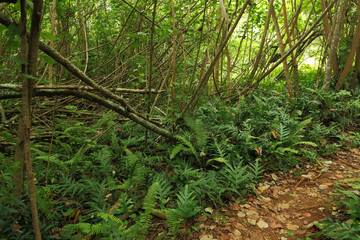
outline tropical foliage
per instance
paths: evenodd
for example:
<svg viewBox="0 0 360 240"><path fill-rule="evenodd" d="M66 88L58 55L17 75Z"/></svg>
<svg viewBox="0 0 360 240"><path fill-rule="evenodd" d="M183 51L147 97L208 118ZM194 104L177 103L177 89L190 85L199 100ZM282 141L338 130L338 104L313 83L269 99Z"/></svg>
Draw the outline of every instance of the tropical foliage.
<svg viewBox="0 0 360 240"><path fill-rule="evenodd" d="M331 154L338 149L359 146L360 99L359 84L360 1L302 1L198 0L181 1L45 0L2 0L0 4L0 190L0 236L9 239L144 239L157 229L154 223L160 219L164 225L163 236L178 237L191 227L192 220L208 206L220 206L231 201L241 201L254 194L254 186L262 180L265 173L288 170L305 163L319 164L319 157ZM323 232L329 236L341 238L346 233L358 233L358 208L359 196L352 192L340 190L348 198L343 203L349 210L352 222L328 222Z"/></svg>

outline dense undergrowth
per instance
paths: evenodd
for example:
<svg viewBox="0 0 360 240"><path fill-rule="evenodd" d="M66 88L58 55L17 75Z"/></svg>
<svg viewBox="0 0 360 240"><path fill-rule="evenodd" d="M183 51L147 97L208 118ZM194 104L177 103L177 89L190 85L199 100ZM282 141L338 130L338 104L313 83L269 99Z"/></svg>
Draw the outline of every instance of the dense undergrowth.
<svg viewBox="0 0 360 240"><path fill-rule="evenodd" d="M55 139L33 142L32 151L37 184L37 200L41 218L41 228L44 239L82 239L93 234L94 239L142 239L151 231L157 230L151 224L155 217L167 221L164 238L180 234L180 228L191 225L191 219L209 205L219 206L230 201L245 199L253 193L254 186L261 180L265 172L276 171L286 171L297 165L310 162L316 164L320 156L328 155L339 149L360 145L360 135L358 131L360 114L360 92L314 92L308 89L297 98L290 99L283 95L254 93L250 96L242 97L237 103L220 101L216 99L206 100L191 115L186 117L176 125L177 143L173 143L151 134L147 140L144 136L144 129L130 122L117 121L117 115L109 111L96 122L92 123L77 121L70 122L57 115ZM0 153L0 158L4 160L0 166L0 235L8 239L32 239L31 217L28 208L28 202L15 199L12 195L12 190L14 169L12 156ZM358 206L355 210L348 212L352 218L352 231L359 233L359 196L350 194L350 200L343 202L349 206ZM349 228L349 224L338 223L337 228ZM11 137L5 131L1 135L11 141Z"/></svg>

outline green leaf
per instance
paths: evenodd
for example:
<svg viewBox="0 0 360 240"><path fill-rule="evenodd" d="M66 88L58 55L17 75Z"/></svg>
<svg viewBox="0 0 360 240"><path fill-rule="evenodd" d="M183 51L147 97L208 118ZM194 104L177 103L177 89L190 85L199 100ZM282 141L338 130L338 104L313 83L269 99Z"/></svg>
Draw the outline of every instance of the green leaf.
<svg viewBox="0 0 360 240"><path fill-rule="evenodd" d="M39 54L39 58L41 59L46 63L50 64L54 64L56 61L52 58L49 56L45 54Z"/></svg>
<svg viewBox="0 0 360 240"><path fill-rule="evenodd" d="M27 74L23 74L23 78L24 77L35 80L39 80L39 79L31 75Z"/></svg>
<svg viewBox="0 0 360 240"><path fill-rule="evenodd" d="M227 163L228 162L225 158L219 157L217 158L209 159L206 163L207 165L212 162L214 161L222 163Z"/></svg>
<svg viewBox="0 0 360 240"><path fill-rule="evenodd" d="M294 145L303 145L301 144L306 145L307 145L315 147L319 146L316 144L316 143L308 141L301 141L303 142L298 142Z"/></svg>
<svg viewBox="0 0 360 240"><path fill-rule="evenodd" d="M8 28L8 29L5 34L7 36L11 39L14 38L20 34L20 28L18 24L14 23L13 23L9 25Z"/></svg>
<svg viewBox="0 0 360 240"><path fill-rule="evenodd" d="M27 64L27 61L25 61L18 55L14 57L9 59L9 61L19 64Z"/></svg>
<svg viewBox="0 0 360 240"><path fill-rule="evenodd" d="M50 32L45 31L41 31L40 35L43 39L47 40L51 40L55 41L56 39L55 35L54 37Z"/></svg>
<svg viewBox="0 0 360 240"><path fill-rule="evenodd" d="M74 209L70 209L72 208L69 209L65 212L61 213L64 215L62 216L68 216L74 212Z"/></svg>
<svg viewBox="0 0 360 240"><path fill-rule="evenodd" d="M172 151L170 155L170 159L173 159L180 151L189 150L182 144L180 144L176 146Z"/></svg>
<svg viewBox="0 0 360 240"><path fill-rule="evenodd" d="M13 137L12 134L8 133L10 132L4 131L0 133L0 136L4 138L5 138L6 141L10 143L16 143L16 138Z"/></svg>

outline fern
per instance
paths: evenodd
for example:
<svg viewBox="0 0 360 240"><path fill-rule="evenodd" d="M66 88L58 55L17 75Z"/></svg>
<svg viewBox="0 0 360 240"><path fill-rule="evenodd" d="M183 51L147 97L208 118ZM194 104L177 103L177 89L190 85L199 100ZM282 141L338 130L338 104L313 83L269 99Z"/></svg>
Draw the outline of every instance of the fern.
<svg viewBox="0 0 360 240"><path fill-rule="evenodd" d="M95 215L103 221L95 224L85 223L71 224L65 225L62 232L62 236L69 239L75 239L79 238L81 239L88 235L104 236L107 239L129 239L128 236L133 233L128 229L126 224L118 218L110 214L101 212Z"/></svg>
<svg viewBox="0 0 360 240"><path fill-rule="evenodd" d="M177 145L176 145L174 149L172 151L170 155L170 159L174 159L177 154L181 152L189 152L189 148L186 148L183 144L179 144Z"/></svg>
<svg viewBox="0 0 360 240"><path fill-rule="evenodd" d="M51 211L53 207L53 202L51 201L50 196L51 190L49 186L44 186L40 188L37 188L37 191L36 198L39 210L45 215L47 220L53 220L55 217L55 215L51 213Z"/></svg>
<svg viewBox="0 0 360 240"><path fill-rule="evenodd" d="M149 218L151 212L154 207L155 207L156 203L156 197L158 193L159 188L159 184L158 182L154 182L150 187L144 199L143 207L144 211L144 217L141 221L148 226L149 224L149 220L152 218Z"/></svg>
<svg viewBox="0 0 360 240"><path fill-rule="evenodd" d="M90 233L91 228L91 224L89 223L80 223L76 224L69 224L64 226L62 231L61 233L64 238L70 239L74 239L74 234L78 234L81 233L82 235L83 236L89 233Z"/></svg>
<svg viewBox="0 0 360 240"><path fill-rule="evenodd" d="M298 124L297 125L295 129L291 134L292 139L293 138L297 138L297 139L302 137L304 136L298 134L303 131L303 130L306 126L307 125L310 123L311 123L312 119L310 118L311 119L307 119L303 121Z"/></svg>
<svg viewBox="0 0 360 240"><path fill-rule="evenodd" d="M221 179L217 171L209 171L201 176L195 181L194 180L189 183L189 186L194 192L197 195L198 199L206 201L209 200L213 202L214 204L218 203L222 203L221 195L222 193L223 186L220 179Z"/></svg>
<svg viewBox="0 0 360 240"><path fill-rule="evenodd" d="M232 124L223 124L221 125L215 126L214 130L218 132L220 132L238 141L241 140L242 137L240 129L236 126Z"/></svg>
<svg viewBox="0 0 360 240"><path fill-rule="evenodd" d="M196 201L195 198L194 192L190 191L187 184L185 187L179 194L176 195L178 196L177 205L178 205L176 209L172 209L171 211L180 218L187 219L197 214L200 210Z"/></svg>
<svg viewBox="0 0 360 240"><path fill-rule="evenodd" d="M178 144L172 151L170 155L170 159L173 159L178 153L183 152L192 153L195 157L197 161L199 161L199 157L195 149L195 148L191 142L185 138L181 136L176 136L178 140L182 142L183 143Z"/></svg>
<svg viewBox="0 0 360 240"><path fill-rule="evenodd" d="M160 207L165 207L165 206L168 202L170 198L168 196L172 193L170 183L168 179L166 178L162 178L158 177L155 181L159 183L159 188L157 198L158 199L160 203Z"/></svg>
<svg viewBox="0 0 360 240"><path fill-rule="evenodd" d="M171 210L170 209L167 213L168 218L167 221L168 226L169 230L170 233L175 235L176 234L180 232L180 228L179 230L180 225L183 221L183 220L175 211Z"/></svg>
<svg viewBox="0 0 360 240"><path fill-rule="evenodd" d="M243 166L241 161L240 161L236 164L237 163L229 164L231 163L226 163L226 165L222 170L220 173L222 176L221 183L222 183L224 187L223 186L222 192L229 191L235 192L241 196L244 192L245 189L247 188L248 184L253 176L252 174L247 171L247 166Z"/></svg>
<svg viewBox="0 0 360 240"><path fill-rule="evenodd" d="M72 158L68 161L65 163L71 165L71 169L73 170L81 160L82 160L85 153L86 149L85 147L81 147L77 152L73 158Z"/></svg>
<svg viewBox="0 0 360 240"><path fill-rule="evenodd" d="M277 132L279 136L279 140L284 143L288 141L290 137L290 131L284 124L280 123L279 124L276 130L277 130Z"/></svg>
<svg viewBox="0 0 360 240"><path fill-rule="evenodd" d="M202 122L198 119L194 120L194 119L188 116L185 116L184 119L186 124L195 134L196 144L198 148L199 149L200 149L204 148L207 143L207 142L209 135L207 131L205 129L203 122Z"/></svg>
<svg viewBox="0 0 360 240"><path fill-rule="evenodd" d="M253 175L253 181L256 181L262 178L263 177L262 175L264 171L264 170L260 163L259 159L256 159L255 163L250 163L250 169Z"/></svg>
<svg viewBox="0 0 360 240"><path fill-rule="evenodd" d="M216 139L217 138L213 138L214 142L214 145L217 153L219 157L224 159L226 158L226 154L225 152L226 150L224 146L219 144Z"/></svg>
<svg viewBox="0 0 360 240"><path fill-rule="evenodd" d="M67 173L68 172L68 168L66 162L59 160L59 155L57 154L53 154L49 156L48 152L44 152L38 149L34 148L31 149L31 150L34 156L34 160L40 160L38 161L48 162L48 161L53 164L56 164L60 171L63 172Z"/></svg>
<svg viewBox="0 0 360 240"><path fill-rule="evenodd" d="M156 204L156 198L159 188L159 184L158 182L154 182L150 187L144 199L143 208L144 212L139 216L140 220L136 222L136 224L130 227L129 231L137 234L134 236L138 239L143 239L148 231L151 221L152 217L151 213L154 208Z"/></svg>

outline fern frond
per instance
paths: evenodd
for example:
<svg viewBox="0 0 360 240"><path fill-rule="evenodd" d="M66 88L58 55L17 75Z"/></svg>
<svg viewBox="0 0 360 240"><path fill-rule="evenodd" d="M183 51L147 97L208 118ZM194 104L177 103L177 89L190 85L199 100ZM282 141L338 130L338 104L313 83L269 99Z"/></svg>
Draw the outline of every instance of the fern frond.
<svg viewBox="0 0 360 240"><path fill-rule="evenodd" d="M247 166L243 166L241 161L240 161L236 164L237 163L230 164L232 163L226 163L226 165L222 170L220 173L223 177L221 181L224 185L224 189L225 189L238 193L239 195L246 189L248 182L249 182L253 175L249 172L247 170Z"/></svg>
<svg viewBox="0 0 360 240"><path fill-rule="evenodd" d="M307 119L299 123L296 127L295 131L293 133L292 131L292 136L294 136L298 135L299 132L303 130L306 126L307 125L310 123L311 123L312 119L310 118L308 119Z"/></svg>
<svg viewBox="0 0 360 240"><path fill-rule="evenodd" d="M144 212L140 214L140 220L136 222L137 223L129 228L129 232L134 233L136 233L136 238L139 239L143 239L148 231L152 217L151 213L155 206L156 202L156 196L159 188L159 184L158 182L154 182L150 187L144 199L143 207L144 211Z"/></svg>
<svg viewBox="0 0 360 240"><path fill-rule="evenodd" d="M256 159L255 163L250 163L250 170L251 170L254 177L254 179L255 181L262 178L263 177L262 174L264 171L263 167L261 165L259 159Z"/></svg>
<svg viewBox="0 0 360 240"><path fill-rule="evenodd" d="M49 186L44 186L42 187L37 189L37 192L36 197L39 210L45 215L48 220L51 220L55 218L55 215L51 213L51 210L53 206L52 200L51 202L50 197L50 191L51 191Z"/></svg>
<svg viewBox="0 0 360 240"><path fill-rule="evenodd" d="M71 169L72 168L78 164L78 162L80 162L82 160L85 153L86 149L85 147L81 147L77 152L73 158L70 159L72 160L66 161L66 165L67 164L71 165Z"/></svg>
<svg viewBox="0 0 360 240"><path fill-rule="evenodd" d="M180 217L186 219L187 219L197 214L200 210L200 209L195 198L194 192L189 190L188 185L185 185L185 188L177 194L178 198L177 203L178 207L175 209L171 210Z"/></svg>
<svg viewBox="0 0 360 240"><path fill-rule="evenodd" d="M170 159L173 159L178 153L182 151L186 151L188 149L182 144L178 144L172 151L170 155Z"/></svg>
<svg viewBox="0 0 360 240"><path fill-rule="evenodd" d="M89 234L91 229L91 224L89 223L79 223L77 224L70 224L66 225L63 227L63 231L61 232L62 236L69 239L73 239L73 235L76 233L80 233L79 232L85 235L85 234Z"/></svg>
<svg viewBox="0 0 360 240"><path fill-rule="evenodd" d="M172 209L167 212L168 217L167 222L169 228L169 232L173 234L176 234L180 232L180 228L179 230L180 224L185 220L179 216L176 212L175 209Z"/></svg>
<svg viewBox="0 0 360 240"><path fill-rule="evenodd" d="M170 154L170 159L173 159L178 153L182 151L192 153L198 161L198 155L195 148L191 142L185 138L179 135L175 137L183 143L178 144L172 151L171 156Z"/></svg>
<svg viewBox="0 0 360 240"><path fill-rule="evenodd" d="M34 157L35 160L39 160L45 162L49 161L50 163L55 164L58 166L60 171L64 173L67 173L68 171L68 167L66 163L66 162L60 160L58 154L53 154L49 156L49 153L45 152L42 151L38 149L32 148L31 150L35 156Z"/></svg>
<svg viewBox="0 0 360 240"><path fill-rule="evenodd" d="M289 140L290 136L290 131L284 124L280 123L279 124L276 130L277 130L277 132L279 136L279 140L282 142L287 142Z"/></svg>
<svg viewBox="0 0 360 240"><path fill-rule="evenodd" d="M196 120L188 116L185 116L184 119L186 124L195 134L196 144L199 149L203 148L207 143L207 142L209 135L205 128L204 124L198 119L196 119Z"/></svg>
<svg viewBox="0 0 360 240"><path fill-rule="evenodd" d="M150 187L144 199L143 208L144 209L146 213L150 213L153 208L155 207L156 201L156 196L158 193L159 188L159 184L158 182L154 182Z"/></svg>

